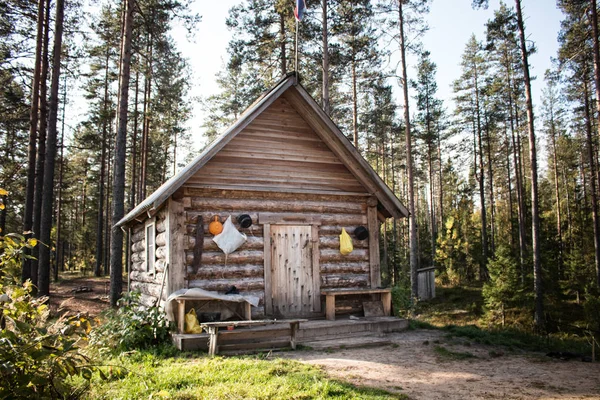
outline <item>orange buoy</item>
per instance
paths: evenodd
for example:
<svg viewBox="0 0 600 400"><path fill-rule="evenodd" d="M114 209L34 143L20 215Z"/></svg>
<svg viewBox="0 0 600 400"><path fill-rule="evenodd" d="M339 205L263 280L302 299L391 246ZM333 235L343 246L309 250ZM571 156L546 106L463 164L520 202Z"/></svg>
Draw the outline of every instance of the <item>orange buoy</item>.
<svg viewBox="0 0 600 400"><path fill-rule="evenodd" d="M219 216L214 216L214 220L209 224L209 231L212 235L216 235L220 234L223 230L223 226L221 222L219 220Z"/></svg>

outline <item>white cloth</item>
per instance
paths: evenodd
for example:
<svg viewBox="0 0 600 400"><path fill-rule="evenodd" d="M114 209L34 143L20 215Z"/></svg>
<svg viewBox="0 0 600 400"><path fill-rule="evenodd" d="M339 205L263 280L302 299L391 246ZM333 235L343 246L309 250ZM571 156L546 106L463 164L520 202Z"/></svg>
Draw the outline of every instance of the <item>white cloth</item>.
<svg viewBox="0 0 600 400"><path fill-rule="evenodd" d="M227 295L205 290L198 288L193 288L189 289L181 289L172 293L166 300L165 310L168 318L171 322L175 320L173 308L173 302L178 299L193 300L218 300L241 303L242 302L246 302L255 307L258 306L259 301L259 297L251 295L245 295L235 294Z"/></svg>
<svg viewBox="0 0 600 400"><path fill-rule="evenodd" d="M233 252L243 244L247 240L247 236L237 230L231 220L231 216L229 216L223 226L223 231L219 234L214 237L213 240L223 252L227 255Z"/></svg>

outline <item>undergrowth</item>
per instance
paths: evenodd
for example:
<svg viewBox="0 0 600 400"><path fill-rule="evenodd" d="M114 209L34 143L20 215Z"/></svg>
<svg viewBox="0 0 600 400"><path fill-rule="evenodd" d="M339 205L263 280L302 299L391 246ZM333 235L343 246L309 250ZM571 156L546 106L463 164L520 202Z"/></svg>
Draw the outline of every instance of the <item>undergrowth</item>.
<svg viewBox="0 0 600 400"><path fill-rule="evenodd" d="M461 287L436 287L436 298L418 303L415 313L416 317L410 321L409 329L441 329L447 332L448 337L460 337L467 338L474 342L489 345L502 346L510 350L541 351L568 351L591 355L591 344L585 334L576 334L572 332L554 331L541 335L533 332L526 310L511 310L507 314L507 323L505 327L491 323L486 317L481 284ZM557 314L561 316L562 324L576 324L578 321L570 321L564 318L577 318L579 313L570 316L568 310L558 310Z"/></svg>

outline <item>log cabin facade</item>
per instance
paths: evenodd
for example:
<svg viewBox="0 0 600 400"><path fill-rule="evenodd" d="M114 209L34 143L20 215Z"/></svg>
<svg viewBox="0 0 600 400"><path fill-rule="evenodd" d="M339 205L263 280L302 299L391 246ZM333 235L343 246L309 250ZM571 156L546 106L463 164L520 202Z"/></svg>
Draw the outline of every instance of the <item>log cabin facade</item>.
<svg viewBox="0 0 600 400"><path fill-rule="evenodd" d="M379 244L380 223L387 218L406 217L409 212L300 84L294 74L289 74L248 108L243 115L192 162L126 215L117 225L130 231L129 287L142 293L143 302L152 303L179 289L195 287L222 293L233 285L242 293L260 297L260 305L252 310L253 317L316 317L323 314L321 290L332 288L375 288L381 286ZM227 258L213 241L207 227L216 214L224 222L229 215L239 230L247 235L247 241ZM349 255L341 255L339 247L339 236L343 227L351 236L357 226L367 227L369 234L366 240L353 239L354 250ZM352 311L361 304L351 298L338 305L341 311ZM253 224L244 230L237 222L237 215L250 215Z"/></svg>

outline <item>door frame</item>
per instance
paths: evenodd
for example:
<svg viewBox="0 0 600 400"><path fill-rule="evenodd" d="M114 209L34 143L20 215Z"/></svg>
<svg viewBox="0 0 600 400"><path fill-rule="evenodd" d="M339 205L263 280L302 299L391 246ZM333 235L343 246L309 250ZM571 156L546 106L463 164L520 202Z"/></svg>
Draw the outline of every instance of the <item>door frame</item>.
<svg viewBox="0 0 600 400"><path fill-rule="evenodd" d="M315 292L315 296L313 296L313 308L317 314L321 312L321 299L320 288L321 284L320 273L319 227L319 224L312 223L292 222L283 222L279 223L267 223L263 224L263 236L264 248L263 252L264 262L264 293L265 315L273 315L272 300L272 274L271 229L271 225L304 226L311 226L312 257L312 273L313 285Z"/></svg>

